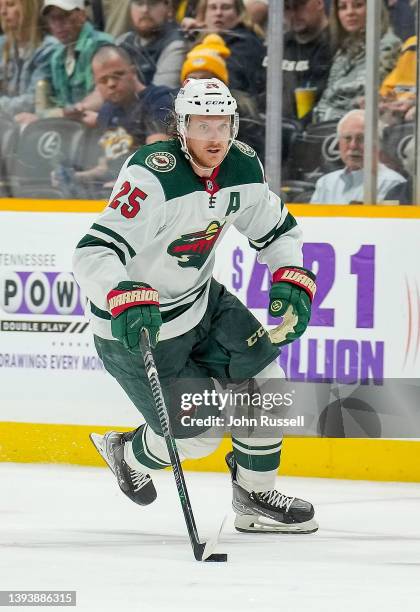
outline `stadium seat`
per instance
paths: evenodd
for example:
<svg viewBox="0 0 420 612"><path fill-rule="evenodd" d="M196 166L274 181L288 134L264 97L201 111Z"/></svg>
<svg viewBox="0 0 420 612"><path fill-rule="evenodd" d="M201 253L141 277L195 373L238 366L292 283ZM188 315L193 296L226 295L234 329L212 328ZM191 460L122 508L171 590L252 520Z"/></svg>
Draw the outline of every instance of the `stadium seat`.
<svg viewBox="0 0 420 612"><path fill-rule="evenodd" d="M281 191L281 195L282 199L286 202L292 202L307 203L315 189L315 183L310 182L306 181L300 181L297 180L293 181L286 181L282 182Z"/></svg>
<svg viewBox="0 0 420 612"><path fill-rule="evenodd" d="M409 122L391 126L384 127L382 138L382 145L381 158L384 163L388 166L400 173L407 174L404 167L405 153L408 144L415 134L414 127L414 123Z"/></svg>
<svg viewBox="0 0 420 612"><path fill-rule="evenodd" d="M291 144L289 158L285 169L284 176L285 180L301 180L313 182L323 174L339 169L343 166L339 153L338 143L334 130L326 134L307 134L309 133L298 134Z"/></svg>
<svg viewBox="0 0 420 612"><path fill-rule="evenodd" d="M83 140L80 144L80 153L76 162L76 166L78 170L85 170L93 168L98 164L100 157L104 157L104 150L99 143L100 140L104 134L104 130L99 128L95 129L91 129L87 128L85 132Z"/></svg>
<svg viewBox="0 0 420 612"><path fill-rule="evenodd" d="M292 145L297 137L302 131L301 123L290 118L282 118L282 163L285 164L289 158Z"/></svg>
<svg viewBox="0 0 420 612"><path fill-rule="evenodd" d="M12 176L12 194L17 195L25 186L33 186L33 193L36 194L38 189L51 188L51 172L60 164L68 166L74 166L80 154L82 141L85 133L85 128L82 124L68 119L56 118L40 119L34 123L27 125L21 133L17 144L16 155L10 171Z"/></svg>
<svg viewBox="0 0 420 612"><path fill-rule="evenodd" d="M0 197L8 197L11 195L10 188L9 172L15 156L17 139L18 139L19 127L15 122L6 116L0 115Z"/></svg>
<svg viewBox="0 0 420 612"><path fill-rule="evenodd" d="M48 186L38 185L34 191L33 187L27 185L25 186L16 186L14 189L14 197L18 197L24 199L49 199L58 200L63 199L63 195L60 190Z"/></svg>
<svg viewBox="0 0 420 612"><path fill-rule="evenodd" d="M327 121L313 124L308 124L306 127L306 133L312 135L324 137L329 136L332 134L336 135L338 121L336 120Z"/></svg>

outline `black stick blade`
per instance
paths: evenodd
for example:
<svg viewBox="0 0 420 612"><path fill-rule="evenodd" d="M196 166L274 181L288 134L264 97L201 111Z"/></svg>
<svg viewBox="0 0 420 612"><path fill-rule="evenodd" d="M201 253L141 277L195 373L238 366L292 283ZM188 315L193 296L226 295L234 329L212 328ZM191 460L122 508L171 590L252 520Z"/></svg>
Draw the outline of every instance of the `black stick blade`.
<svg viewBox="0 0 420 612"><path fill-rule="evenodd" d="M215 553L203 560L206 562L227 562L228 556L227 554L223 553Z"/></svg>

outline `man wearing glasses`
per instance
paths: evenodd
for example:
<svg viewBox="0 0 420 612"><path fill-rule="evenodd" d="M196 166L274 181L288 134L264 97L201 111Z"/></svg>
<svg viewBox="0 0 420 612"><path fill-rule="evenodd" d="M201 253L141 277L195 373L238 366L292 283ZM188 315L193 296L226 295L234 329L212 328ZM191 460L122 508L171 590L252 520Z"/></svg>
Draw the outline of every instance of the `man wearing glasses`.
<svg viewBox="0 0 420 612"><path fill-rule="evenodd" d="M363 167L364 159L364 136L365 114L363 110L351 110L339 122L337 126L337 136L339 144L340 155L345 168L326 174L318 179L315 190L311 199L311 203L338 204L363 203L363 195L364 173ZM404 182L403 176L379 162L378 167L377 187L378 201L384 200L387 192L393 187Z"/></svg>

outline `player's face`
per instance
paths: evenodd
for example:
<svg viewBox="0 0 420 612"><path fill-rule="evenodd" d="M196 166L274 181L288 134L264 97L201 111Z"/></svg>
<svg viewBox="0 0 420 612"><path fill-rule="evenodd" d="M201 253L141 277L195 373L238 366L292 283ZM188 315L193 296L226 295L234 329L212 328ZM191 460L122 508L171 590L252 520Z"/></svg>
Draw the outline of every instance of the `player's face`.
<svg viewBox="0 0 420 612"><path fill-rule="evenodd" d="M339 20L344 30L349 33L362 31L365 29L366 19L366 0L337 0L337 12Z"/></svg>
<svg viewBox="0 0 420 612"><path fill-rule="evenodd" d="M340 155L343 162L348 170L353 171L358 170L363 168L364 148L364 123L362 119L357 117L351 117L341 126L339 137L339 145Z"/></svg>
<svg viewBox="0 0 420 612"><path fill-rule="evenodd" d="M134 27L139 34L147 37L151 35L163 25L166 21L172 17L172 12L170 4L167 0L132 0L130 10L131 8L131 16Z"/></svg>
<svg viewBox="0 0 420 612"><path fill-rule="evenodd" d="M186 132L186 140L189 152L197 163L199 165L206 168L216 167L221 163L227 152L232 134L232 130L231 117L209 116L197 116L191 115Z"/></svg>
<svg viewBox="0 0 420 612"><path fill-rule="evenodd" d="M22 8L20 0L0 0L0 14L1 22L4 28L10 31L14 31L18 30L22 20Z"/></svg>
<svg viewBox="0 0 420 612"><path fill-rule="evenodd" d="M135 94L135 88L134 69L116 55L103 62L93 60L92 67L95 83L101 95L105 101L123 105L130 102L133 98Z"/></svg>

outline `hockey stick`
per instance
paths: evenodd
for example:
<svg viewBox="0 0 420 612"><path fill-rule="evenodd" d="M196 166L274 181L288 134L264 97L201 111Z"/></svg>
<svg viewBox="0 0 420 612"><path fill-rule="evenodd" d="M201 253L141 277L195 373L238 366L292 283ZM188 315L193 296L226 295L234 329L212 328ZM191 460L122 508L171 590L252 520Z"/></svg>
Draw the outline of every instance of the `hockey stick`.
<svg viewBox="0 0 420 612"><path fill-rule="evenodd" d="M219 553L212 553L217 544L218 538L223 527L224 521L218 532L214 538L205 543L200 542L184 476L179 457L175 439L172 433L168 414L160 383L156 366L152 354L148 331L143 328L140 334L140 346L144 361L146 370L159 419L171 462L178 493L195 559L199 561L209 561L222 562L227 561L227 554Z"/></svg>

